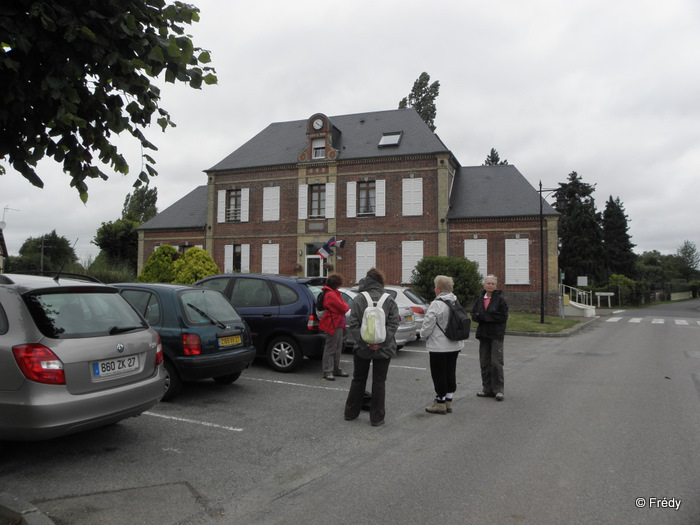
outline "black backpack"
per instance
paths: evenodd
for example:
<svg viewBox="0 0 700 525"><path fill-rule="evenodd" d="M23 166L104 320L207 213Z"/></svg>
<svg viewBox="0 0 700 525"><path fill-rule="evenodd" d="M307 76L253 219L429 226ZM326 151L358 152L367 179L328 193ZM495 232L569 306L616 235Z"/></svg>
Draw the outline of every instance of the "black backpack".
<svg viewBox="0 0 700 525"><path fill-rule="evenodd" d="M452 303L443 299L438 299L448 305L450 312L447 326L444 330L437 322L437 325L447 338L454 341L458 341L468 339L470 333L471 321L467 313L457 299L454 303Z"/></svg>
<svg viewBox="0 0 700 525"><path fill-rule="evenodd" d="M316 299L315 305L316 315L318 319L322 318L325 311L325 307L323 303L325 296L327 290L323 290L325 291L320 292Z"/></svg>

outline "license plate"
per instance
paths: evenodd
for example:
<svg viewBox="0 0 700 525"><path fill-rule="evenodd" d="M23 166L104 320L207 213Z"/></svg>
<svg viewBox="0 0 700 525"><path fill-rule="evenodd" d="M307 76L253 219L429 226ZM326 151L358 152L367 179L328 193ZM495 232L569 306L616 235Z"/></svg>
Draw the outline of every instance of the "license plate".
<svg viewBox="0 0 700 525"><path fill-rule="evenodd" d="M96 377L107 377L126 373L139 369L139 362L138 355L134 355L100 361L93 363L93 375Z"/></svg>
<svg viewBox="0 0 700 525"><path fill-rule="evenodd" d="M413 316L411 315L407 315L406 317L405 315L405 320L408 322L412 322L413 320Z"/></svg>
<svg viewBox="0 0 700 525"><path fill-rule="evenodd" d="M241 336L239 335L235 335L237 336L231 336L219 338L219 344L221 347L234 345L241 344L242 340Z"/></svg>

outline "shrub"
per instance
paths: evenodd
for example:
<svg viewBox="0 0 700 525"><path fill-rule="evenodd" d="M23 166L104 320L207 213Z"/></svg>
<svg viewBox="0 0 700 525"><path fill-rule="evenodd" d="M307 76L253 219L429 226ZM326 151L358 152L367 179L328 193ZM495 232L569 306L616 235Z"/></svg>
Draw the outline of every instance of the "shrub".
<svg viewBox="0 0 700 525"><path fill-rule="evenodd" d="M178 254L174 247L167 245L161 245L149 258L144 267L142 273L137 277L137 282L144 282L171 283L173 278L173 268L175 260L178 258Z"/></svg>
<svg viewBox="0 0 700 525"><path fill-rule="evenodd" d="M173 283L184 284L193 284L197 281L206 277L219 274L220 272L218 267L208 253L202 249L194 247L190 249L181 257L174 262L173 269Z"/></svg>
<svg viewBox="0 0 700 525"><path fill-rule="evenodd" d="M416 292L431 302L435 298L434 287L434 280L437 275L444 275L452 277L454 281L454 292L460 302L464 306L473 302L482 289L481 278L476 263L460 257L428 256L419 261L414 270L411 281Z"/></svg>

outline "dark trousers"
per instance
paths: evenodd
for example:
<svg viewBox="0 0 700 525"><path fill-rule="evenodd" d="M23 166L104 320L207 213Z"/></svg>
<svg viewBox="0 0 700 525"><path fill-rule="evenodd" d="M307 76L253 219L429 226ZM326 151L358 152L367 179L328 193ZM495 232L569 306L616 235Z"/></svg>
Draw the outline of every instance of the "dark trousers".
<svg viewBox="0 0 700 525"><path fill-rule="evenodd" d="M437 397L441 399L445 398L447 393L454 393L456 390L456 365L459 351L453 352L429 352L430 362L430 367L431 375Z"/></svg>
<svg viewBox="0 0 700 525"><path fill-rule="evenodd" d="M504 385L504 378L503 367L504 363L503 350L503 341L480 338L479 352L483 391L487 394L494 394L503 393Z"/></svg>
<svg viewBox="0 0 700 525"><path fill-rule="evenodd" d="M372 366L372 399L370 405L370 422L374 424L378 423L384 420L385 414L385 387L386 379L390 362L390 359L364 359L354 355L354 364L353 377L345 407L345 419L353 419L359 416L363 404L365 391L371 363Z"/></svg>

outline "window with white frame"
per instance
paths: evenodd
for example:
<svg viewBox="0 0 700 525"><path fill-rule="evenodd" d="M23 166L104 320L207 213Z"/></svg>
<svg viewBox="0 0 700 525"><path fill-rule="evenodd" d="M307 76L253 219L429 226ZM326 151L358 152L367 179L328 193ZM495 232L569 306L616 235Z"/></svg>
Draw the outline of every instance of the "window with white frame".
<svg viewBox="0 0 700 525"><path fill-rule="evenodd" d="M423 179L419 178L404 178L402 184L402 210L403 216L423 216Z"/></svg>
<svg viewBox="0 0 700 525"><path fill-rule="evenodd" d="M412 273L418 263L423 257L423 241L402 241L402 283L410 283L411 281Z"/></svg>
<svg viewBox="0 0 700 525"><path fill-rule="evenodd" d="M263 188L263 212L262 221L280 221L280 186L273 186Z"/></svg>
<svg viewBox="0 0 700 525"><path fill-rule="evenodd" d="M249 188L239 188L241 189L218 190L217 209L217 222L221 223L226 222L249 222Z"/></svg>
<svg viewBox="0 0 700 525"><path fill-rule="evenodd" d="M329 183L322 184L303 184L299 185L298 200L298 219L303 220L310 218L335 218L335 183Z"/></svg>
<svg viewBox="0 0 700 525"><path fill-rule="evenodd" d="M261 273L272 274L279 274L279 244L270 244L262 244L262 262Z"/></svg>
<svg viewBox="0 0 700 525"><path fill-rule="evenodd" d="M346 215L349 217L370 216L381 217L385 216L385 180L377 180L373 181L365 181L347 182L347 188Z"/></svg>
<svg viewBox="0 0 700 525"><path fill-rule="evenodd" d="M465 258L478 264L478 270L482 277L488 276L487 269L487 239L466 239L464 242L464 256Z"/></svg>
<svg viewBox="0 0 700 525"><path fill-rule="evenodd" d="M231 273L236 272L245 273L249 273L250 269L250 244L231 244L224 246L224 273Z"/></svg>
<svg viewBox="0 0 700 525"><path fill-rule="evenodd" d="M522 239L505 239L505 257L506 261L505 280L505 284L516 285L523 285L530 284L529 273L529 239L526 238Z"/></svg>
<svg viewBox="0 0 700 525"><path fill-rule="evenodd" d="M317 138L312 140L312 159L322 159L326 157L325 142L325 138Z"/></svg>
<svg viewBox="0 0 700 525"><path fill-rule="evenodd" d="M371 241L356 242L356 274L355 281L358 282L366 276L368 270L376 266L376 242Z"/></svg>

